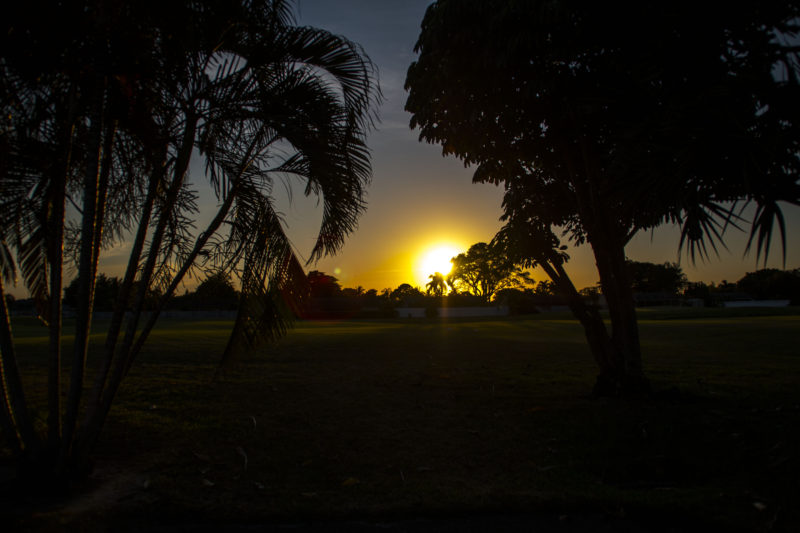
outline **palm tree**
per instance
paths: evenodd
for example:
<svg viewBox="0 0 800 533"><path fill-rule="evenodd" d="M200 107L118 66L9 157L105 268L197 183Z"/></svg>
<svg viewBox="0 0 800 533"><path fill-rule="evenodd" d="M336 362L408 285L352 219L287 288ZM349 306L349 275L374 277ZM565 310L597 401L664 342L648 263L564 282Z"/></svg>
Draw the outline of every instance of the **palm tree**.
<svg viewBox="0 0 800 533"><path fill-rule="evenodd" d="M437 272L429 276L430 281L426 284L426 291L428 295L432 294L436 297L442 297L447 289L447 283L443 274Z"/></svg>
<svg viewBox="0 0 800 533"><path fill-rule="evenodd" d="M81 475L119 386L152 329L162 308L185 277L197 270L229 272L239 279L242 291L238 315L223 360L284 333L306 289L304 272L272 204L271 191L277 180L300 179L307 194L321 195L324 210L320 233L309 260L337 251L365 208L363 192L372 172L364 138L374 119L373 106L380 97L372 64L356 44L322 30L294 26L289 3L283 0L211 3L179 3L157 17L141 7L122 5L102 11L95 4L61 7L76 23L69 41L75 65L94 65L92 70L33 64L42 71L31 77L24 55L3 57L2 101L8 122L4 123L0 173L4 192L0 256L3 278L11 280L18 266L51 331L50 417L47 447L33 431L15 361L10 325L5 308L0 315L0 328L4 431L19 455L52 465L49 473L64 481ZM92 390L84 402L82 396L97 261L104 247L123 238L131 239L131 251ZM79 289L70 386L64 407L60 406L60 295L64 254L77 256ZM199 233L191 232L197 196L188 177L189 161L199 151L220 206L209 224ZM9 35L40 35L25 17L11 18ZM154 291L161 295L155 311L141 324L145 297ZM73 214L63 208L67 199L78 207ZM125 308L133 310L124 328Z"/></svg>

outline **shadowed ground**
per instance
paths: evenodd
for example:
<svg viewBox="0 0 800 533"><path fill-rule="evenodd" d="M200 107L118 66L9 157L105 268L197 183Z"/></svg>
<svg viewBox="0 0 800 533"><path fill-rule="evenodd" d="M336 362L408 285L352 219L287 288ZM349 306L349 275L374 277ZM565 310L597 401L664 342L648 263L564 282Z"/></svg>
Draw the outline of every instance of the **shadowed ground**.
<svg viewBox="0 0 800 533"><path fill-rule="evenodd" d="M216 382L211 381L231 323L164 320L122 389L98 451L95 474L82 492L67 501L18 496L2 510L17 527L47 529L57 523L79 529L112 528L205 531L220 525L272 524L276 529L304 530L481 531L500 524L505 530L586 531L673 531L721 526L731 530L790 530L800 524L796 504L800 489L800 391L800 316L747 316L754 311L671 310L641 313L646 367L657 394L641 402L592 399L588 395L596 373L578 325L566 316L550 315L514 319L302 323L276 347L240 361ZM29 386L42 389L40 412L44 418L43 383L38 378L46 331L24 321L16 329Z"/></svg>

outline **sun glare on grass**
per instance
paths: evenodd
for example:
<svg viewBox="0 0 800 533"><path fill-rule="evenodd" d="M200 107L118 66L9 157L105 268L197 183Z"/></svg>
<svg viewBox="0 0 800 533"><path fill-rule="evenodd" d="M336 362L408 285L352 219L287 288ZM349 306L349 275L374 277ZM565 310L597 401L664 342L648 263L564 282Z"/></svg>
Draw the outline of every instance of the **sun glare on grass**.
<svg viewBox="0 0 800 533"><path fill-rule="evenodd" d="M418 256L416 270L417 281L421 286L429 281L429 276L437 272L446 276L450 271L452 267L451 259L463 251L455 245L449 244L437 244L427 248Z"/></svg>

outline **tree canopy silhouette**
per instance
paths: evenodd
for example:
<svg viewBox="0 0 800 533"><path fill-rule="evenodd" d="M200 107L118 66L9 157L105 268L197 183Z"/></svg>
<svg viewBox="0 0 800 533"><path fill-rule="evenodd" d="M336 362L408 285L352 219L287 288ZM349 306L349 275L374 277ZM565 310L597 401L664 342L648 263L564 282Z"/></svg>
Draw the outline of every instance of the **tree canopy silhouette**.
<svg viewBox="0 0 800 533"><path fill-rule="evenodd" d="M493 244L480 242L471 245L467 251L452 258L452 269L447 278L448 283L458 292L466 292L479 297L486 302L490 301L498 291L507 288L517 288L533 283L528 274L516 266L515 262L509 258L501 248Z"/></svg>
<svg viewBox="0 0 800 533"><path fill-rule="evenodd" d="M218 271L212 273L200 283L194 293L195 305L201 308L210 309L236 309L238 303L239 295L232 282L231 277L226 271Z"/></svg>
<svg viewBox="0 0 800 533"><path fill-rule="evenodd" d="M283 334L305 289L305 275L273 207L271 193L276 180L298 179L306 192L322 198L323 218L311 259L337 251L365 208L363 191L372 174L365 138L374 118L373 105L380 97L372 64L356 44L320 29L294 26L290 2L279 0L169 2L154 10L150 4L88 1L53 3L35 0L10 6L2 20L0 94L3 120L0 141L0 299L4 302L2 286L19 272L50 329L47 438L37 435L18 369L6 305L0 305L0 423L31 480L44 476L64 483L85 474L89 456L118 389L169 298L188 274L221 271L237 276L241 290L238 315L223 358ZM93 385L84 396L84 381L99 257L107 247L126 238L130 243L130 255L106 337ZM61 301L63 262L74 259L77 268L76 315L68 392L61 401L62 336ZM195 184L206 182L219 201L208 225L194 232L197 210ZM199 156L205 165L205 176L188 177L190 158ZM142 315L146 297L155 289L159 297L153 314Z"/></svg>
<svg viewBox="0 0 800 533"><path fill-rule="evenodd" d="M341 286L337 278L320 271L314 270L308 273L308 283L311 296L317 298L323 297L324 298L339 296L342 290Z"/></svg>
<svg viewBox="0 0 800 533"><path fill-rule="evenodd" d="M94 310L109 311L113 310L118 293L121 280L116 277L110 277L100 272L96 279L94 293ZM71 283L64 288L64 292L63 303L73 307L77 307L77 294L79 283L79 278L74 278Z"/></svg>
<svg viewBox="0 0 800 533"><path fill-rule="evenodd" d="M424 301L424 294L417 288L407 283L403 283L389 293L390 299L394 302L401 305L414 305L420 302Z"/></svg>
<svg viewBox="0 0 800 533"><path fill-rule="evenodd" d="M540 265L569 299L583 326L600 370L596 391L605 394L646 390L625 246L636 233L669 222L681 226L680 246L693 258L716 252L727 228L743 226L740 205L755 204L749 245L766 258L776 227L785 245L785 231L780 202L800 203L798 178L800 143L800 62L798 58L798 1L750 5L737 10L718 3L640 1L626 7L624 14L602 3L564 1L438 0L427 9L416 49L420 57L409 68L406 83L412 128L419 127L421 140L442 144L443 155L454 155L475 168L474 181L502 184L506 191L503 204L505 225L497 239L517 262ZM577 245L588 243L592 248L611 319L610 333L596 312L583 307L563 266L567 258L563 235Z"/></svg>
<svg viewBox="0 0 800 533"><path fill-rule="evenodd" d="M657 264L649 262L640 262L628 260L628 266L631 278L633 292L653 292L677 294L687 285L687 278L679 264L675 263L669 263Z"/></svg>
<svg viewBox="0 0 800 533"><path fill-rule="evenodd" d="M755 299L789 299L792 306L800 303L800 268L792 270L779 270L770 268L746 273L736 284L736 289L749 294Z"/></svg>

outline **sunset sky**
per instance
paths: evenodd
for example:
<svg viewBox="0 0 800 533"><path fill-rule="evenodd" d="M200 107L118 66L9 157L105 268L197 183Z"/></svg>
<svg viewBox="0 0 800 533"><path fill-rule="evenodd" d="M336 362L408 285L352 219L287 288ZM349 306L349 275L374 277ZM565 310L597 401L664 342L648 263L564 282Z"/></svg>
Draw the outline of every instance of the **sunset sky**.
<svg viewBox="0 0 800 533"><path fill-rule="evenodd" d="M418 131L409 130L409 115L403 109L406 97L403 86L408 65L416 58L413 49L429 0L299 0L299 23L319 27L343 35L360 44L377 65L385 101L380 111L381 123L368 141L373 151L374 175L368 198L368 211L340 254L320 261L316 268L336 275L345 287L360 285L369 288L394 287L403 282L422 285L427 275L414 272L426 250L441 243L464 248L475 242L490 240L500 226L502 190L492 185L471 184L472 171L455 158L442 158L441 147L418 142ZM721 257L694 266L684 257L680 263L691 281L735 281L745 273L756 269L755 254L743 258L747 235L733 230L728 239L729 253L721 249ZM654 234L640 234L628 248L630 259L656 262L677 261L678 234L674 228L662 228ZM298 251L307 256L320 215L314 211L314 202L300 206L295 195L295 205L283 209ZM593 285L598 279L590 250L584 246L570 252L572 259L567 267L578 287ZM785 212L789 229L786 268L800 267L800 209L787 206ZM780 244L775 243L769 266L781 268ZM544 273L535 273L536 279L544 279Z"/></svg>
<svg viewBox="0 0 800 533"><path fill-rule="evenodd" d="M403 86L408 67L415 58L413 50L428 0L299 0L297 4L298 24L323 28L359 43L378 67L384 101L379 111L380 122L367 141L373 153L373 180L367 195L368 208L357 230L347 240L342 252L308 267L336 276L344 287L393 288L404 282L423 287L429 274L422 266L427 252L444 246L453 251L463 251L475 242L489 241L500 227L502 190L492 185L471 183L472 171L455 158L442 158L440 146L419 143L418 132L409 129L410 115L403 110L407 95ZM308 258L321 221L321 209L316 199L302 197L302 184L296 183L291 202L283 193L285 188L277 184L275 191L282 194L277 203L299 256L304 260ZM755 254L743 258L747 235L733 230L726 240L730 251L720 250L722 256L693 266L685 257L681 264L691 281L734 281L757 268ZM627 249L630 259L656 262L677 261L678 232L674 228L664 227L652 234L640 234ZM585 246L571 250L568 270L578 288L596 284L598 279L590 249ZM800 208L786 206L788 232L786 268L800 267ZM128 250L124 244L108 253L101 263L101 271L121 277ZM775 242L768 266L782 268L780 244ZM213 211L215 200L208 195L200 205L208 213ZM202 173L202 165L194 165L193 174ZM534 271L536 280L546 279L543 273Z"/></svg>

